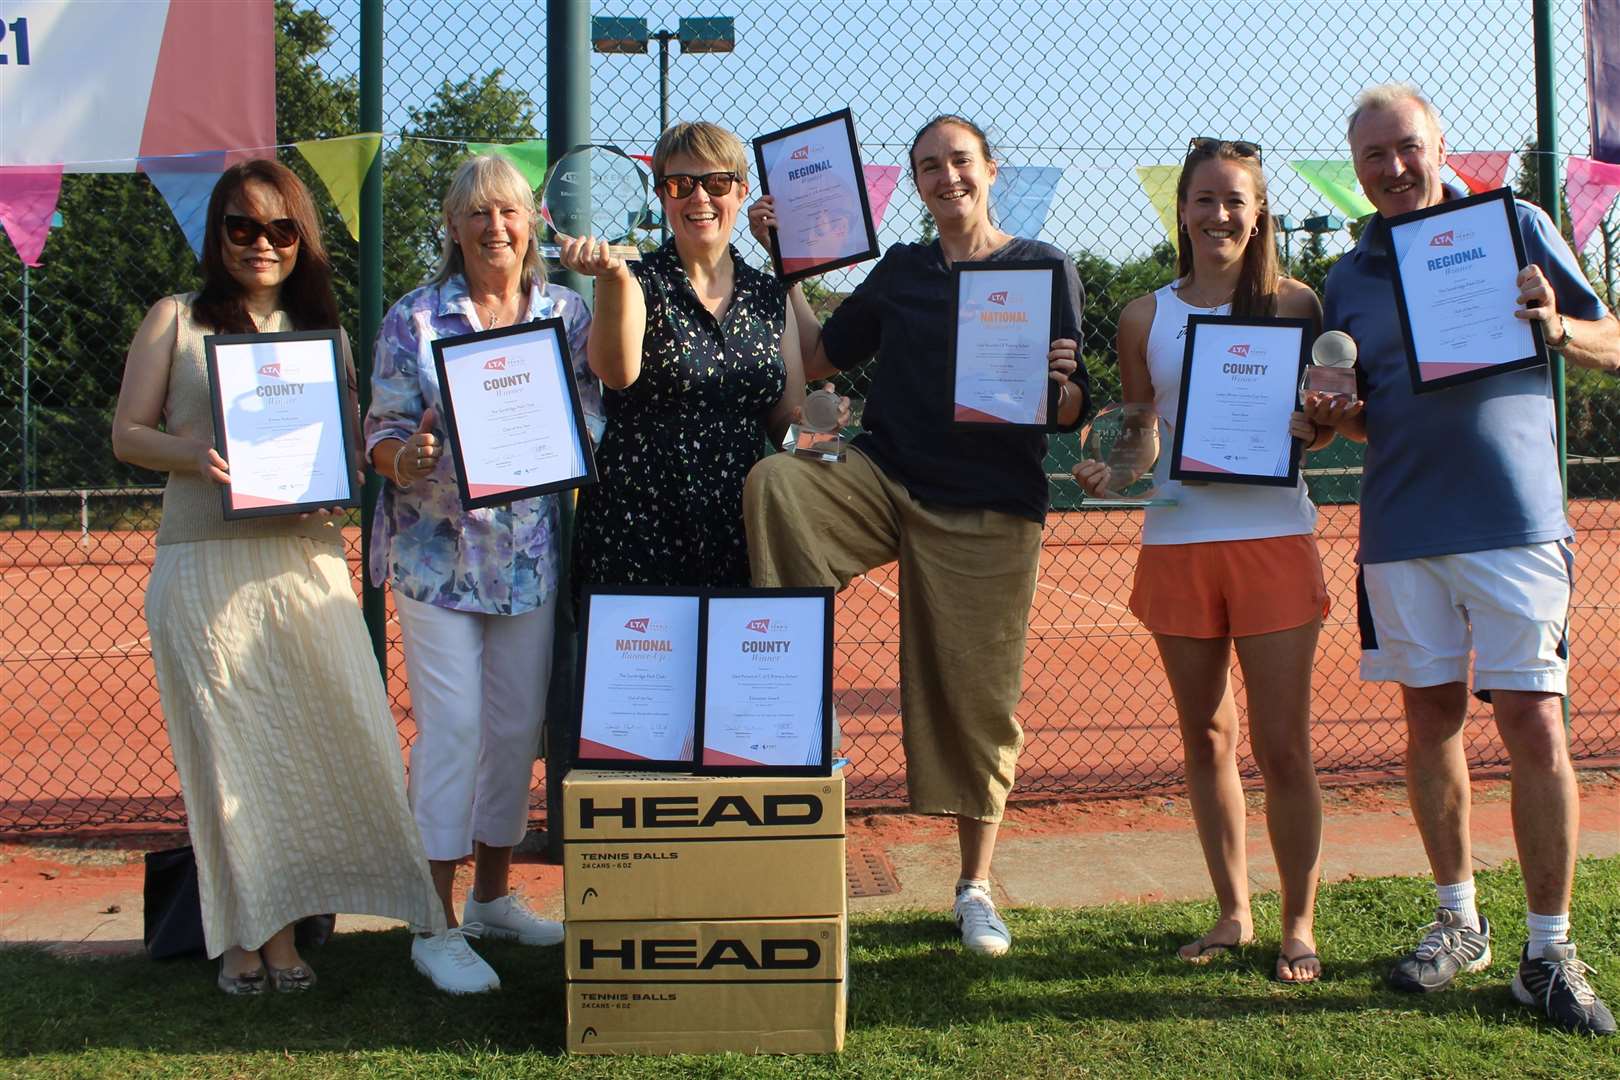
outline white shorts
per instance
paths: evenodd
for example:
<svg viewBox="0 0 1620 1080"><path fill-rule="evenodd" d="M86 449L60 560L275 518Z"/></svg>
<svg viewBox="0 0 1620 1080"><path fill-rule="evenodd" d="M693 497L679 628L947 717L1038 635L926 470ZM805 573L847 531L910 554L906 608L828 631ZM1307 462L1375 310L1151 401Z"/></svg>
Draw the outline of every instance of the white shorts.
<svg viewBox="0 0 1620 1080"><path fill-rule="evenodd" d="M1393 681L1415 688L1467 681L1472 650L1474 692L1486 701L1495 689L1565 694L1567 682L1569 605L1572 589L1573 558L1567 543L1556 541L1532 545L1365 565L1358 576L1358 602L1362 649L1361 678L1371 681Z"/></svg>

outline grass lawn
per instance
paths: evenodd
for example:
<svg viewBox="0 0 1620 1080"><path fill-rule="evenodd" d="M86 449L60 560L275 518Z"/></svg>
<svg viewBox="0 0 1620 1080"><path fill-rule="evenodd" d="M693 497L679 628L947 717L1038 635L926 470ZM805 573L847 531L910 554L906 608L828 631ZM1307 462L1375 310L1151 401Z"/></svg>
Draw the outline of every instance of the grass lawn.
<svg viewBox="0 0 1620 1080"><path fill-rule="evenodd" d="M561 950L481 945L505 982L499 995L459 1000L438 995L410 968L405 932L344 935L309 957L322 982L309 996L230 999L213 989L213 967L203 961L63 960L28 949L0 950L0 1074L24 1076L705 1077L1381 1077L1620 1077L1620 1040L1575 1039L1553 1031L1512 1000L1507 987L1524 936L1522 895L1516 870L1481 874L1482 905L1497 927L1493 967L1441 994L1418 998L1385 990L1381 978L1390 956L1411 945L1433 902L1429 883L1415 879L1356 880L1323 889L1318 934L1329 976L1315 987L1282 987L1269 979L1275 952L1276 898L1259 900L1260 944L1202 970L1183 966L1172 957L1173 946L1197 935L1214 915L1208 903L1121 905L1098 909L1010 911L1015 951L997 962L961 956L947 919L929 912L858 917L852 927L850 1031L844 1055L824 1058L570 1058L562 1053ZM1620 858L1582 862L1574 933L1603 998L1620 1007Z"/></svg>

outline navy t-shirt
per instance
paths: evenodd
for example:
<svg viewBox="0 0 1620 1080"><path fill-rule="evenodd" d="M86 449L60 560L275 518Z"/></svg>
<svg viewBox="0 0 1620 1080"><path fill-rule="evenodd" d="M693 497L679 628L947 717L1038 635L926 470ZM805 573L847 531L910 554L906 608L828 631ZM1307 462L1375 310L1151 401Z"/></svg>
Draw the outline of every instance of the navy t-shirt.
<svg viewBox="0 0 1620 1080"><path fill-rule="evenodd" d="M878 357L855 445L919 501L952 507L988 509L1043 522L1050 498L1043 468L1047 439L1037 428L959 428L954 426L949 361L955 311L951 274L938 242L891 246L863 283L837 308L823 327L822 340L827 358L840 369L850 369ZM1058 314L1058 337L1080 340L1081 289L1074 265L1057 247L1016 237L982 261L1060 260L1065 268L1065 286ZM1090 401L1083 365L1074 379Z"/></svg>
<svg viewBox="0 0 1620 1080"><path fill-rule="evenodd" d="M1358 372L1365 409L1367 440L1361 496L1360 562L1378 563L1526 545L1571 537L1565 514L1559 478L1550 368L1540 365L1418 395L1413 393L1396 307L1388 229L1381 215L1370 220L1357 247L1340 259L1329 273L1324 290L1324 326L1348 333L1358 344ZM1560 314L1593 321L1606 313L1564 240L1541 209L1527 202L1515 204L1529 263L1540 266L1554 289Z"/></svg>

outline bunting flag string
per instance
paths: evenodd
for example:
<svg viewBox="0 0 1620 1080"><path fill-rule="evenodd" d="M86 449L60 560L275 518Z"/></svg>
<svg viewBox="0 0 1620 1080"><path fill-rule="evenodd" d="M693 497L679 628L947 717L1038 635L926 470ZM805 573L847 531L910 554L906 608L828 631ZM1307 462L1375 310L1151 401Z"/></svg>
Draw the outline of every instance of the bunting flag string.
<svg viewBox="0 0 1620 1080"><path fill-rule="evenodd" d="M296 143L296 148L321 179L353 239L359 241L359 194L366 173L379 152L382 137L374 132L322 140L309 140Z"/></svg>
<svg viewBox="0 0 1620 1080"><path fill-rule="evenodd" d="M1620 195L1620 164L1612 164L1583 157L1572 156L1567 160L1565 192L1568 201L1573 239L1577 252L1584 249L1598 223Z"/></svg>
<svg viewBox="0 0 1620 1080"><path fill-rule="evenodd" d="M0 223L24 264L31 267L39 266L43 249L59 199L63 172L62 165L0 167Z"/></svg>
<svg viewBox="0 0 1620 1080"><path fill-rule="evenodd" d="M887 207L897 186L901 171L900 166L863 164L863 181L867 191L874 231L879 227Z"/></svg>
<svg viewBox="0 0 1620 1080"><path fill-rule="evenodd" d="M1352 162L1344 160L1299 160L1288 162L1291 168L1338 209L1351 218L1358 219L1376 212L1373 206L1358 190Z"/></svg>
<svg viewBox="0 0 1620 1080"><path fill-rule="evenodd" d="M1178 165L1137 166L1135 171L1140 184L1159 219L1171 244L1178 245L1176 205L1176 191L1182 166Z"/></svg>
<svg viewBox="0 0 1620 1080"><path fill-rule="evenodd" d="M1040 238L1063 171L1053 166L1019 166L1003 165L998 170L995 184L991 188L990 199L998 228L1015 236L1030 238Z"/></svg>
<svg viewBox="0 0 1620 1080"><path fill-rule="evenodd" d="M469 154L491 154L502 157L514 165L533 189L538 189L544 184L547 171L547 143L544 137L512 143L468 142L466 146Z"/></svg>
<svg viewBox="0 0 1620 1080"><path fill-rule="evenodd" d="M1504 184L1512 153L1507 151L1477 151L1473 152L1447 152L1447 163L1472 193L1476 194L1501 188Z"/></svg>
<svg viewBox="0 0 1620 1080"><path fill-rule="evenodd" d="M221 150L192 154L139 158L138 165L164 198L197 258L201 260L207 209L212 190L226 166L227 152Z"/></svg>

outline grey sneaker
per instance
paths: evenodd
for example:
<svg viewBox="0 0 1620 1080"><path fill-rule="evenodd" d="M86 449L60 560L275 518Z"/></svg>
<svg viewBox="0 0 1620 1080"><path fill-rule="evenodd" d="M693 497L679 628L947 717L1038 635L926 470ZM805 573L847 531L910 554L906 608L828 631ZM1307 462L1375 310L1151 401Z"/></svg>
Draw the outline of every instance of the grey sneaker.
<svg viewBox="0 0 1620 1080"><path fill-rule="evenodd" d="M993 899L984 888L977 886L964 886L958 889L953 907L953 913L961 934L963 945L970 951L989 956L1000 956L1010 948L1010 932L996 910Z"/></svg>
<svg viewBox="0 0 1620 1080"><path fill-rule="evenodd" d="M1532 959L1526 950L1522 952L1517 972L1511 984L1512 995L1521 1003L1538 1009L1556 1025L1573 1033L1593 1035L1615 1035L1616 1023L1611 1011L1597 996L1585 975L1594 969L1577 959L1574 945L1566 942L1547 945L1541 957Z"/></svg>
<svg viewBox="0 0 1620 1080"><path fill-rule="evenodd" d="M1389 972L1388 981L1391 987L1401 991L1426 993L1446 989L1459 972L1477 972L1487 967L1491 961L1489 922L1484 916L1480 915L1480 929L1476 931L1463 923L1458 913L1441 906L1437 911L1435 921L1428 926L1422 942L1411 952L1400 958Z"/></svg>

